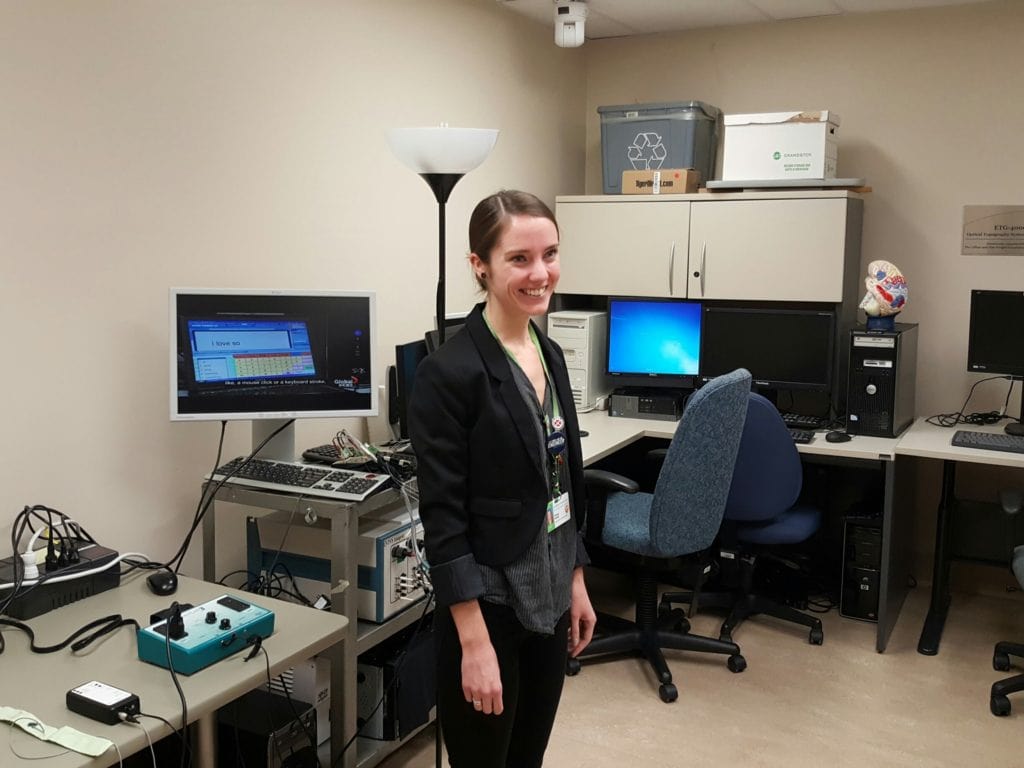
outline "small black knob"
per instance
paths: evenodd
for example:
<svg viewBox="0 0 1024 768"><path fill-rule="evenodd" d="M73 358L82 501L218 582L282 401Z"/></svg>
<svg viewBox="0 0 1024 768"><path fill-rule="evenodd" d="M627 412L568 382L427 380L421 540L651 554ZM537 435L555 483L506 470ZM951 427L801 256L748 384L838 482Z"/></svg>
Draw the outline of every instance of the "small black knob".
<svg viewBox="0 0 1024 768"><path fill-rule="evenodd" d="M225 630L230 629L231 623L229 618L223 618L220 622L219 627L221 630Z"/></svg>
<svg viewBox="0 0 1024 768"><path fill-rule="evenodd" d="M205 622L208 624L212 624L216 623L216 613L213 611L207 611L205 618Z"/></svg>

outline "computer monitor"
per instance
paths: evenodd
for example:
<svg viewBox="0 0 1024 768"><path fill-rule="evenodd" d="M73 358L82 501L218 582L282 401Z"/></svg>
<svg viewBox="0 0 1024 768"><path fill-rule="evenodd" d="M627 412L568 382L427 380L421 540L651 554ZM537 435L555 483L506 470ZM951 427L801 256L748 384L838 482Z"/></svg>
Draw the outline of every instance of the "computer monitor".
<svg viewBox="0 0 1024 768"><path fill-rule="evenodd" d="M986 290L972 290L971 299L967 362L968 371L973 372L1006 376L1012 379L1024 379L1024 340L1021 336L1021 330L1024 326L1024 291ZM1024 397L1022 397L1021 414L1017 422L1007 425L1006 431L1012 434L1024 434L1024 428L1021 424L1024 419Z"/></svg>
<svg viewBox="0 0 1024 768"><path fill-rule="evenodd" d="M423 339L412 342L396 345L395 352L395 396L392 400L397 411L397 419L392 418L391 422L399 424L399 437L405 439L409 438L408 417L408 408L413 390L416 370L419 364L428 355L428 345Z"/></svg>
<svg viewBox="0 0 1024 768"><path fill-rule="evenodd" d="M375 295L371 292L197 289L170 289L170 418L174 421L211 420L253 420L253 442L277 428L282 421L298 418L336 418L372 416L378 413L377 378L373 353L375 338ZM294 459L294 434L275 439L276 447L260 455Z"/></svg>
<svg viewBox="0 0 1024 768"><path fill-rule="evenodd" d="M701 377L706 380L741 367L751 372L756 387L772 389L830 391L833 372L836 318L833 312L825 310L728 307L704 305L702 364Z"/></svg>
<svg viewBox="0 0 1024 768"><path fill-rule="evenodd" d="M608 302L607 372L617 386L642 386L664 388L693 388L700 370L701 332L702 319L700 302L676 299L634 298L612 297Z"/></svg>

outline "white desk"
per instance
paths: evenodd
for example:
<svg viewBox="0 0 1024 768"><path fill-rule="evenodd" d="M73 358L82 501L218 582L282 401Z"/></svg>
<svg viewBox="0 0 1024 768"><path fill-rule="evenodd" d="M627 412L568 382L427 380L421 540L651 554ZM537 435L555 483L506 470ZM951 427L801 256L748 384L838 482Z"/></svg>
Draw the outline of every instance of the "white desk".
<svg viewBox="0 0 1024 768"><path fill-rule="evenodd" d="M0 700L6 705L29 711L51 726L66 725L115 742L124 756L148 748L145 736L138 728L127 724L106 725L73 713L65 707L65 692L82 683L95 679L139 695L142 712L163 717L176 726L181 727L181 703L167 670L138 660L134 628L122 627L75 655L68 649L43 655L30 652L28 635L13 629L5 629L6 649L0 657ZM84 624L110 614L120 614L147 626L150 614L168 607L172 599L197 605L227 593L275 612L275 632L262 643L269 657L272 676L299 662L341 643L348 623L345 617L184 577L174 597L158 597L150 594L144 578L130 577L122 586L29 620L39 646L58 643ZM238 653L190 676L178 675L188 706L189 721L198 722L201 764L212 766L216 709L266 682L266 661L262 653L246 664L245 653ZM46 768L102 768L119 763L116 751L111 750L95 759L72 752L45 759ZM36 755L52 755L62 748L34 739L20 731L3 735L3 741L15 737L19 752ZM157 719L139 719L154 742L171 731ZM0 759L3 765L12 765L13 755Z"/></svg>
<svg viewBox="0 0 1024 768"><path fill-rule="evenodd" d="M950 528L953 511L958 502L955 494L956 466L961 463L972 463L1015 468L1024 470L1024 455L998 451L955 447L950 443L956 429L937 427L920 418L901 437L897 448L899 473L906 474L902 466L914 458L933 459L943 461L943 476L941 494L936 517L936 538L933 571L931 601L918 644L918 651L925 655L937 655L951 599L949 587L950 567L953 558L951 553ZM974 431L998 433L1003 431L1003 424L986 426L962 425L956 428Z"/></svg>
<svg viewBox="0 0 1024 768"><path fill-rule="evenodd" d="M913 513L912 504L896 504L896 498L912 499L912 479L905 474L899 478L894 470L894 460L900 439L857 436L844 443L829 443L824 438L824 432L818 432L810 443L796 445L804 461L861 467L878 471L884 482L884 501L882 513L882 544L876 650L883 653L909 588L910 550L910 523ZM580 427L589 433L582 441L584 464L590 465L645 437L671 439L679 422L613 417L602 411L579 414Z"/></svg>

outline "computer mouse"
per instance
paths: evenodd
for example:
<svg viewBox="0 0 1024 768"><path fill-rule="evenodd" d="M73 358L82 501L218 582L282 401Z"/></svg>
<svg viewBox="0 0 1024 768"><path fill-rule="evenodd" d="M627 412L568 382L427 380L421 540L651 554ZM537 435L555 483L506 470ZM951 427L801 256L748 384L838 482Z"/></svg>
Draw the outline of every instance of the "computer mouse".
<svg viewBox="0 0 1024 768"><path fill-rule="evenodd" d="M589 436L589 432L585 430L579 430L579 435L581 438Z"/></svg>
<svg viewBox="0 0 1024 768"><path fill-rule="evenodd" d="M825 441L832 443L838 443L850 441L852 436L844 432L836 430L828 432L825 436Z"/></svg>
<svg viewBox="0 0 1024 768"><path fill-rule="evenodd" d="M176 592L178 585L178 576L172 571L168 569L156 571L147 577L147 581L150 591L154 594L162 596L170 595Z"/></svg>

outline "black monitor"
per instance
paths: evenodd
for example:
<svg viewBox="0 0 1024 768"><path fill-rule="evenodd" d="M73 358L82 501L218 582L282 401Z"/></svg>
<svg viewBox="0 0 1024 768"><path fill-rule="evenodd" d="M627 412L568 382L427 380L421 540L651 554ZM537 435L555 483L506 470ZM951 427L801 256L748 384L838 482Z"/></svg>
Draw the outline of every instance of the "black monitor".
<svg viewBox="0 0 1024 768"><path fill-rule="evenodd" d="M741 367L751 371L755 386L772 389L831 391L835 341L835 314L828 310L732 307L704 305L702 365L701 374L704 381Z"/></svg>
<svg viewBox="0 0 1024 768"><path fill-rule="evenodd" d="M1006 376L1012 379L1024 379L1024 339L1021 332L1024 327L1024 291L984 290L971 290L971 300L967 363L968 370L972 372ZM1006 431L1012 434L1024 434L1024 397L1022 397L1021 416L1018 422L1007 425Z"/></svg>
<svg viewBox="0 0 1024 768"><path fill-rule="evenodd" d="M677 299L635 298L612 297L608 302L607 372L617 386L633 387L640 386L663 388L693 388L700 370L701 330L701 302Z"/></svg>
<svg viewBox="0 0 1024 768"><path fill-rule="evenodd" d="M399 427L399 438L409 439L408 418L408 408L412 395L416 370L421 361L427 356L428 350L426 342L421 340L411 342L395 346L395 368L396 374L394 383L395 391L392 401L398 414L389 414L392 423L397 423Z"/></svg>

